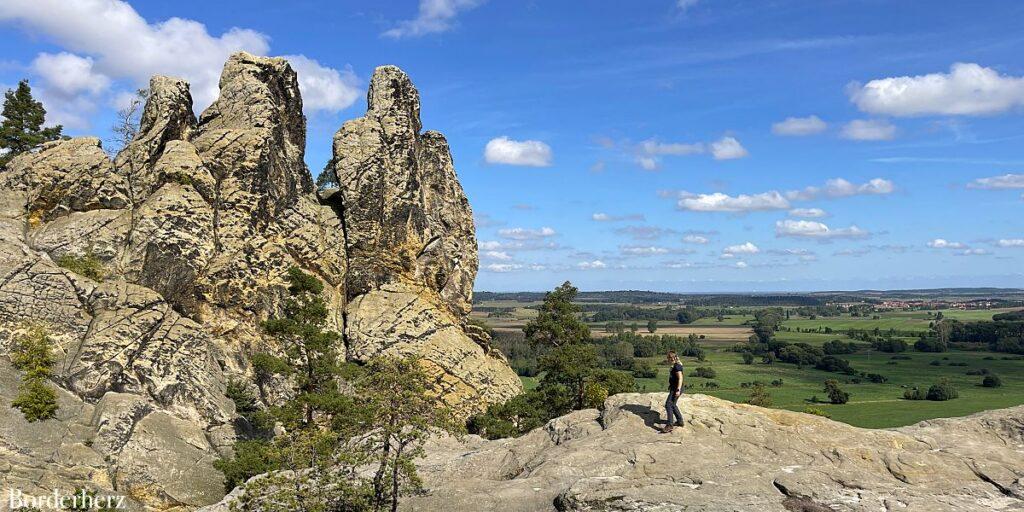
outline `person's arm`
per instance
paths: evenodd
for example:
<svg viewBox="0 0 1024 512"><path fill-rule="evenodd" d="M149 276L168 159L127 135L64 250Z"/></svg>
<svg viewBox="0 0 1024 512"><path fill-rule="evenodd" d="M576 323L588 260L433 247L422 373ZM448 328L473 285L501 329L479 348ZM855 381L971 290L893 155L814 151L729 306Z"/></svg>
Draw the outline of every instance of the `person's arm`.
<svg viewBox="0 0 1024 512"><path fill-rule="evenodd" d="M681 396L681 391L683 384L683 371L674 369L673 371L677 372L679 375L677 380L676 389L674 390L675 396Z"/></svg>

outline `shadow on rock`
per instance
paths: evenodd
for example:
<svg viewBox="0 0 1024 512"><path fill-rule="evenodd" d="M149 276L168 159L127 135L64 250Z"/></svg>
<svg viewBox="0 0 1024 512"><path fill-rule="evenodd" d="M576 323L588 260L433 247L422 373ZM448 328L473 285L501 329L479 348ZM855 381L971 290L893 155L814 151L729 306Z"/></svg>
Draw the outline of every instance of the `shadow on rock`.
<svg viewBox="0 0 1024 512"><path fill-rule="evenodd" d="M641 418L646 426L656 430L661 430L657 425L666 423L660 419L660 412L655 410L648 406L636 404L627 404L622 406L622 410L630 412Z"/></svg>

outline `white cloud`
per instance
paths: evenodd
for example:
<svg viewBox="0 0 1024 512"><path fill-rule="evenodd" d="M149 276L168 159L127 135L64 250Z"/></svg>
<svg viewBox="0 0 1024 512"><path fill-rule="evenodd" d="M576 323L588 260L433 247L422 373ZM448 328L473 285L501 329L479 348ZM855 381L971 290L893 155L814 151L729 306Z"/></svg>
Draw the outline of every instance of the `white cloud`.
<svg viewBox="0 0 1024 512"><path fill-rule="evenodd" d="M545 167L551 165L552 155L552 150L546 143L534 140L514 141L505 136L501 136L488 142L483 155L487 163L520 166Z"/></svg>
<svg viewBox="0 0 1024 512"><path fill-rule="evenodd" d="M668 254L672 251L666 247L652 246L620 246L620 251L624 254L634 256L647 256Z"/></svg>
<svg viewBox="0 0 1024 512"><path fill-rule="evenodd" d="M738 140L733 137L727 136L711 144L711 152L715 160L724 160L744 158L749 155L748 151L742 146Z"/></svg>
<svg viewBox="0 0 1024 512"><path fill-rule="evenodd" d="M800 220L784 220L776 222L776 236L781 237L808 238L821 239L844 238L861 238L869 236L871 234L855 225L844 228L833 229L821 222Z"/></svg>
<svg viewBox="0 0 1024 512"><path fill-rule="evenodd" d="M756 254L760 252L760 249L754 244L748 241L743 244L729 246L723 249L723 254L735 255L740 254Z"/></svg>
<svg viewBox="0 0 1024 512"><path fill-rule="evenodd" d="M704 145L701 143L660 143L652 139L641 142L639 150L646 155L670 155L681 156L686 155L699 154L704 152Z"/></svg>
<svg viewBox="0 0 1024 512"><path fill-rule="evenodd" d="M864 120L860 119L851 121L844 125L839 135L846 139L860 141L873 141L892 140L896 134L896 127L887 121L875 119L873 120Z"/></svg>
<svg viewBox="0 0 1024 512"><path fill-rule="evenodd" d="M703 153L705 150L704 144L700 143L665 143L659 142L653 139L647 139L636 146L632 149L636 154L634 158L637 164L644 170L657 170L660 166L660 156L683 156Z"/></svg>
<svg viewBox="0 0 1024 512"><path fill-rule="evenodd" d="M627 236L635 240L654 240L677 232L670 228L663 228L655 226L625 226L613 230L617 234Z"/></svg>
<svg viewBox="0 0 1024 512"><path fill-rule="evenodd" d="M682 240L686 243L697 244L701 244L701 245L709 243L709 239L706 237L698 235L685 235Z"/></svg>
<svg viewBox="0 0 1024 512"><path fill-rule="evenodd" d="M875 178L860 184L854 184L842 178L834 178L826 181L824 187L807 187L801 190L787 192L785 197L795 201L809 201L820 197L839 198L860 195L885 195L893 193L896 189L894 182L881 178Z"/></svg>
<svg viewBox="0 0 1024 512"><path fill-rule="evenodd" d="M1001 113L1024 105L1024 77L1014 77L999 74L996 70L973 63L956 63L951 66L949 73L935 73L926 75L893 77L873 80L862 86L856 83L849 85L850 99L863 111L874 114L898 116L945 115L987 115Z"/></svg>
<svg viewBox="0 0 1024 512"><path fill-rule="evenodd" d="M517 227L517 228L500 229L498 233L501 237L512 240L535 240L554 236L557 234L555 230L549 227L542 227L538 229L530 229Z"/></svg>
<svg viewBox="0 0 1024 512"><path fill-rule="evenodd" d="M409 20L400 21L397 26L382 33L383 36L391 38L417 37L429 34L445 32L453 28L456 16L461 12L474 8L481 4L483 0L420 0L417 18Z"/></svg>
<svg viewBox="0 0 1024 512"><path fill-rule="evenodd" d="M681 11L685 12L694 7L699 3L699 0L677 0L677 6Z"/></svg>
<svg viewBox="0 0 1024 512"><path fill-rule="evenodd" d="M658 160L652 157L642 156L638 156L636 159L637 164L643 169L648 171L657 170L659 166Z"/></svg>
<svg viewBox="0 0 1024 512"><path fill-rule="evenodd" d="M511 252L530 251L545 251L558 250L564 248L556 243L542 238L536 239L512 239L505 241L481 241L478 246L481 251L507 251ZM515 232L512 236L526 236Z"/></svg>
<svg viewBox="0 0 1024 512"><path fill-rule="evenodd" d="M232 28L216 36L210 34L204 24L191 20L176 17L150 24L126 2L119 0L68 1L64 0L6 0L0 3L0 21L17 21L31 30L40 32L67 50L94 58L91 67L93 73L102 75L111 80L128 79L136 86L144 86L152 75L159 74L179 77L189 81L196 108L203 109L217 97L219 78L224 63L231 54L243 50L260 55L266 55L270 49L268 36L250 29ZM300 87L310 109L336 110L349 105L358 96L349 77L350 71L338 72L336 81L328 69L308 59L295 67L303 66L304 72L317 76L304 78L300 74Z"/></svg>
<svg viewBox="0 0 1024 512"><path fill-rule="evenodd" d="M787 117L785 120L772 124L772 134L783 136L806 136L821 133L827 129L827 124L814 114L810 116L801 118L795 117Z"/></svg>
<svg viewBox="0 0 1024 512"><path fill-rule="evenodd" d="M480 255L485 259L501 261L508 261L512 260L512 256L504 251L491 250L489 251L485 251Z"/></svg>
<svg viewBox="0 0 1024 512"><path fill-rule="evenodd" d="M968 248L955 254L965 256L983 255L987 255L991 254L990 251L984 249L978 248Z"/></svg>
<svg viewBox="0 0 1024 512"><path fill-rule="evenodd" d="M523 267L519 264L505 263L494 263L483 266L483 268L489 272L500 273L506 273L515 271L519 270Z"/></svg>
<svg viewBox="0 0 1024 512"><path fill-rule="evenodd" d="M947 239L937 238L927 243L928 247L939 249L963 249L967 247L964 243L948 241Z"/></svg>
<svg viewBox="0 0 1024 512"><path fill-rule="evenodd" d="M829 214L822 209L818 208L796 208L788 212L788 216L803 218L818 218L825 217Z"/></svg>
<svg viewBox="0 0 1024 512"><path fill-rule="evenodd" d="M106 76L97 72L94 68L94 60L90 57L83 57L66 52L62 52L58 54L40 53L32 63L31 67L34 72L45 80L48 87L62 94L70 96L83 92L96 95L105 90L110 85L110 79Z"/></svg>
<svg viewBox="0 0 1024 512"><path fill-rule="evenodd" d="M317 61L301 55L287 55L283 57L288 60L298 75L298 79L303 101L303 107L308 111L319 111L336 112L344 109L353 104L362 94L360 81L350 67L346 67L343 71L324 66Z"/></svg>
<svg viewBox="0 0 1024 512"><path fill-rule="evenodd" d="M821 198L840 198L861 195L885 195L893 193L896 189L894 182L881 178L875 178L860 184L852 183L842 178L834 178L826 181L824 186L810 186L800 190L793 190L782 193L775 190L756 194L741 194L732 196L719 192L707 194L696 194L685 192L659 191L659 195L663 197L677 196L677 209L702 212L725 212L742 213L756 211L787 210L791 208L791 201L809 201ZM799 208L791 210L790 215L798 217L820 217L828 214L822 210L817 208Z"/></svg>
<svg viewBox="0 0 1024 512"><path fill-rule="evenodd" d="M731 196L718 192L710 194L682 194L677 203L677 208L682 210L706 212L742 212L790 209L790 202L777 191L770 191L763 193L750 195L742 194L735 196Z"/></svg>
<svg viewBox="0 0 1024 512"><path fill-rule="evenodd" d="M599 269L603 269L607 267L607 264L600 260L595 260L591 261L585 261L577 263L577 267L584 270Z"/></svg>
<svg viewBox="0 0 1024 512"><path fill-rule="evenodd" d="M642 214L611 215L606 213L594 213L592 216L592 220L600 222L636 221L643 221L646 217Z"/></svg>
<svg viewBox="0 0 1024 512"><path fill-rule="evenodd" d="M982 189L1020 189L1024 188L1024 174L1005 174L1005 175L982 178L977 179L967 185L969 188Z"/></svg>
<svg viewBox="0 0 1024 512"><path fill-rule="evenodd" d="M1024 248L1024 239L1000 239L997 243L998 247L1009 248Z"/></svg>
<svg viewBox="0 0 1024 512"><path fill-rule="evenodd" d="M747 266L749 265L745 262L743 261L739 261L735 263L735 267L741 269L749 267Z"/></svg>

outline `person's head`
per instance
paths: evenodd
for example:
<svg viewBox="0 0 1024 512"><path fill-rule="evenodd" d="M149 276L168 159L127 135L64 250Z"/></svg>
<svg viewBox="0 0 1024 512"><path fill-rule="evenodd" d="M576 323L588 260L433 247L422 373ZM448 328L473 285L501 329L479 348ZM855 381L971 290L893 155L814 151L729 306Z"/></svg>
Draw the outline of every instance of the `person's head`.
<svg viewBox="0 0 1024 512"><path fill-rule="evenodd" d="M679 360L677 353L674 351L668 351L666 355L666 360L664 361L668 364L673 364L678 362Z"/></svg>

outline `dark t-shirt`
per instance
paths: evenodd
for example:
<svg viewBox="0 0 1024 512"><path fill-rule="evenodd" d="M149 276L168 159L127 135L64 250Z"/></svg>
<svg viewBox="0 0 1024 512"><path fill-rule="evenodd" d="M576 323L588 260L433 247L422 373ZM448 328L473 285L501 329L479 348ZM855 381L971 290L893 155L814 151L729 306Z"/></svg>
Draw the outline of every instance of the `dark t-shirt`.
<svg viewBox="0 0 1024 512"><path fill-rule="evenodd" d="M676 362L671 368L669 375L669 391L672 392L676 390L680 383L682 376L683 368L680 363Z"/></svg>

